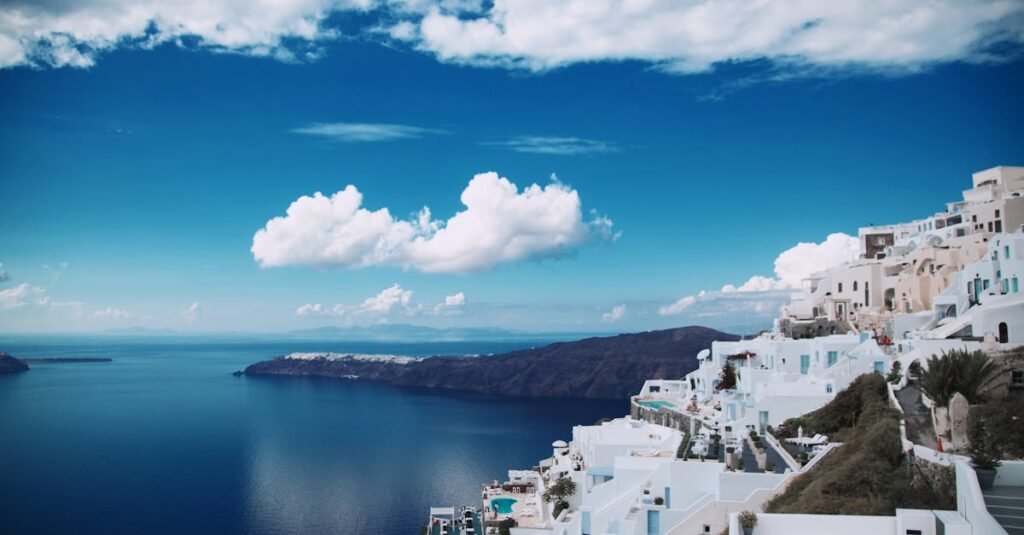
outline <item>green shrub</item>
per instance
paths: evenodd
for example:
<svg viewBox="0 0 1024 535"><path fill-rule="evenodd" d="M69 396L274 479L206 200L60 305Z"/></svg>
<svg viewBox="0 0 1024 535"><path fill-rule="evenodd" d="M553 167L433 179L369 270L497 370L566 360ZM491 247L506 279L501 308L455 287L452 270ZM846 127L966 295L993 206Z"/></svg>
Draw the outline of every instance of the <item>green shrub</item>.
<svg viewBox="0 0 1024 535"><path fill-rule="evenodd" d="M894 361L891 368L886 378L887 382L894 384L899 383L902 378L901 367L901 363L898 361Z"/></svg>
<svg viewBox="0 0 1024 535"><path fill-rule="evenodd" d="M971 420L982 420L987 434L986 438L989 450L994 455L1001 458L1024 458L1024 398L1017 397L993 401L971 408Z"/></svg>

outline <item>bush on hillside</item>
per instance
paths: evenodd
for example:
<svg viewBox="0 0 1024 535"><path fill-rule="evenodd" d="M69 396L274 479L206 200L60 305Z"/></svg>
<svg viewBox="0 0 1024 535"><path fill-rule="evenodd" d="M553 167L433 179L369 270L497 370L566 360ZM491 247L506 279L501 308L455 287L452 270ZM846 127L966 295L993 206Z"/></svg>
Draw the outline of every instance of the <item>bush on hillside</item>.
<svg viewBox="0 0 1024 535"><path fill-rule="evenodd" d="M877 374L868 374L858 378L825 407L786 423L787 430L794 430L802 424L806 434L820 433L845 437L843 446L834 450L813 470L797 477L785 491L766 504L765 511L771 513L817 514L893 515L896 508L949 509L956 507L953 496L940 495L930 488L914 480L903 451L899 433L899 413L888 406L885 378Z"/></svg>
<svg viewBox="0 0 1024 535"><path fill-rule="evenodd" d="M822 408L802 416L786 420L783 425L787 437L796 436L800 427L803 427L804 436L812 436L819 433L828 436L834 441L843 441L842 432L852 429L865 413L874 418L897 412L889 406L886 382L880 375L872 373L859 376L844 390L838 393L832 401Z"/></svg>

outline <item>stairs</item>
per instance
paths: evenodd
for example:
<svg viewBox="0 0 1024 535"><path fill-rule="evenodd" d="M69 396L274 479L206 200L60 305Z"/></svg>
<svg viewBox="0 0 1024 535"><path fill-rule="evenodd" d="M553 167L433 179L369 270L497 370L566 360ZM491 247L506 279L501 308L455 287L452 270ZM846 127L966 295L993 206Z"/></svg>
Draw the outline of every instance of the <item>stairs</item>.
<svg viewBox="0 0 1024 535"><path fill-rule="evenodd" d="M1011 535L1024 535L1024 487L1008 487L998 486L983 492L985 504L990 515Z"/></svg>

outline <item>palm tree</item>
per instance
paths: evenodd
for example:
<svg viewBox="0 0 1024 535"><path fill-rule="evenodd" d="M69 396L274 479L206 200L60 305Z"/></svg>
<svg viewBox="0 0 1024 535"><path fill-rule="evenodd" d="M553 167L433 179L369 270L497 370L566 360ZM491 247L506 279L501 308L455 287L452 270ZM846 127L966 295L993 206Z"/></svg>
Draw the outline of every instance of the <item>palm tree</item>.
<svg viewBox="0 0 1024 535"><path fill-rule="evenodd" d="M956 392L960 393L971 403L977 403L984 400L983 390L991 383L1000 368L982 351L953 350L940 356L933 356L928 359L927 369L923 369L920 374L920 385L923 392L939 407L945 407Z"/></svg>

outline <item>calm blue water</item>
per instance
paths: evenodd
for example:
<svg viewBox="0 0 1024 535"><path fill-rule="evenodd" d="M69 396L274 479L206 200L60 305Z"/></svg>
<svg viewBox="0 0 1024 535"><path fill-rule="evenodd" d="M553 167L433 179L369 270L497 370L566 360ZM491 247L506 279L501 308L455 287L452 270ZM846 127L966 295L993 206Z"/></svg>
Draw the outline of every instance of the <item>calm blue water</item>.
<svg viewBox="0 0 1024 535"><path fill-rule="evenodd" d="M432 505L480 504L480 483L503 477L508 468L528 468L549 454L552 440L569 437L572 425L627 413L627 402L516 400L476 396L455 396L355 382L306 379L236 378L229 374L255 361L290 352L326 350L420 355L442 353L491 353L533 344L471 343L410 344L243 341L235 339L48 338L0 337L0 349L19 357L108 356L114 363L36 364L29 373L0 377L0 533L333 533L414 534Z"/></svg>

